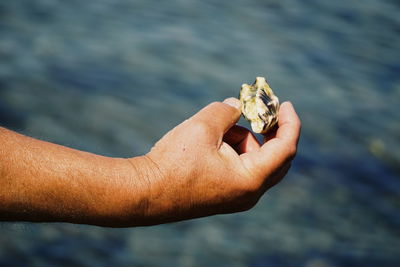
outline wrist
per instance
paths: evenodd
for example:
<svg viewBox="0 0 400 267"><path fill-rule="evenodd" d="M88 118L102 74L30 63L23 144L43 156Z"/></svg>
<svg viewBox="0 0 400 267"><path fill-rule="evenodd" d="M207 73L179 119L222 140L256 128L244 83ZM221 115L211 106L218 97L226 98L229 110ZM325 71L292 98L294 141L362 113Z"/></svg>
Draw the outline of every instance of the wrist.
<svg viewBox="0 0 400 267"><path fill-rule="evenodd" d="M159 176L157 167L155 167L153 162L146 156L139 156L131 158L111 158L112 176L111 181L107 187L104 194L99 194L98 203L96 213L96 222L90 222L90 224L96 224L104 226L117 227L139 226L151 224L151 219L149 215L149 207L152 196L152 181Z"/></svg>

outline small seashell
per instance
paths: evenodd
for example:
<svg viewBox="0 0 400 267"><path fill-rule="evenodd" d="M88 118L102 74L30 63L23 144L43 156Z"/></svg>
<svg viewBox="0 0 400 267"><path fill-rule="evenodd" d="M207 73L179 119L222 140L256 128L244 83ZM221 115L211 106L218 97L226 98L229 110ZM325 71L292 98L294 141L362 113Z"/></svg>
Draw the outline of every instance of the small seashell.
<svg viewBox="0 0 400 267"><path fill-rule="evenodd" d="M256 133L266 133L277 123L278 119L279 104L279 100L274 94L272 90L267 83L264 77L257 77L255 81L252 85L243 84L241 88L239 98L241 102L241 110L244 118L250 122L252 130Z"/></svg>

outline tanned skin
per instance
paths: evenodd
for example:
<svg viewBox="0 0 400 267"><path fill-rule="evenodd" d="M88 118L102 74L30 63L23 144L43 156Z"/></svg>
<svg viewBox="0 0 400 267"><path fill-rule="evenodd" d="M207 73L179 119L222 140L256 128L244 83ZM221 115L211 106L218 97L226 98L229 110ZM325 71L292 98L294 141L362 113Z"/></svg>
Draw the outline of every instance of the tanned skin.
<svg viewBox="0 0 400 267"><path fill-rule="evenodd" d="M264 137L264 141L261 145L250 131L235 124L240 116L240 102L233 97L221 102L211 103L196 114L173 129L160 139L146 155L130 158L111 158L77 150L24 136L0 127L0 221L65 222L113 227L145 226L207 216L248 210L254 206L267 189L278 183L286 174L295 155L300 132L300 121L291 103L285 102L280 106L278 130Z"/></svg>

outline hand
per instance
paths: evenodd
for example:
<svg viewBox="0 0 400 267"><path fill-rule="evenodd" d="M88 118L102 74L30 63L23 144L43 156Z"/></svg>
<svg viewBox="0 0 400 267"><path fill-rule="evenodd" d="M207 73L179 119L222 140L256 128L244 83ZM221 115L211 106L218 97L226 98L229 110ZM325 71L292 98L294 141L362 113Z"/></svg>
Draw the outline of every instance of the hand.
<svg viewBox="0 0 400 267"><path fill-rule="evenodd" d="M235 125L240 116L240 102L234 98L229 98L222 103L216 102L209 105L187 120L170 131L158 142L145 157L152 170L147 181L148 192L144 216L149 224L154 224L223 213L229 213L247 210L253 207L266 190L277 183L285 176L296 153L297 145L300 133L300 121L291 103L285 102L280 106L278 130L264 138L264 144L260 145L252 133L245 128Z"/></svg>
<svg viewBox="0 0 400 267"><path fill-rule="evenodd" d="M126 159L105 157L26 137L0 127L0 221L70 222L115 227L135 226L156 224L222 213L228 213L246 210L253 207L266 190L281 180L288 170L295 154L300 131L300 122L291 104L283 103L280 110L278 130L266 136L262 147L247 129L235 125L240 116L239 103L237 99L231 98L221 103L212 103L165 135L147 155Z"/></svg>

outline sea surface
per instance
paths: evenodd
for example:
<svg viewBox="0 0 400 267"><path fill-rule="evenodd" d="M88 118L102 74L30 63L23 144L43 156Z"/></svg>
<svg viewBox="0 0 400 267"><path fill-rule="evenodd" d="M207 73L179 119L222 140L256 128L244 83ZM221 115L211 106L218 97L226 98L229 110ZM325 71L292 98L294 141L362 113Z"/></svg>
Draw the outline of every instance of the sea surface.
<svg viewBox="0 0 400 267"><path fill-rule="evenodd" d="M298 154L287 177L276 187L270 190L251 211L152 227L117 229L68 224L0 223L0 266L296 266L317 267L340 266L400 266L400 3L394 0L342 0L328 1L306 0L191 1L117 0L69 1L45 0L2 0L0 4L0 125L30 136L98 154L117 157L129 157L146 153L156 141L172 128L211 102L238 95L241 83L252 83L256 76L265 76L281 101L291 100L304 124ZM242 119L240 125L249 126Z"/></svg>

